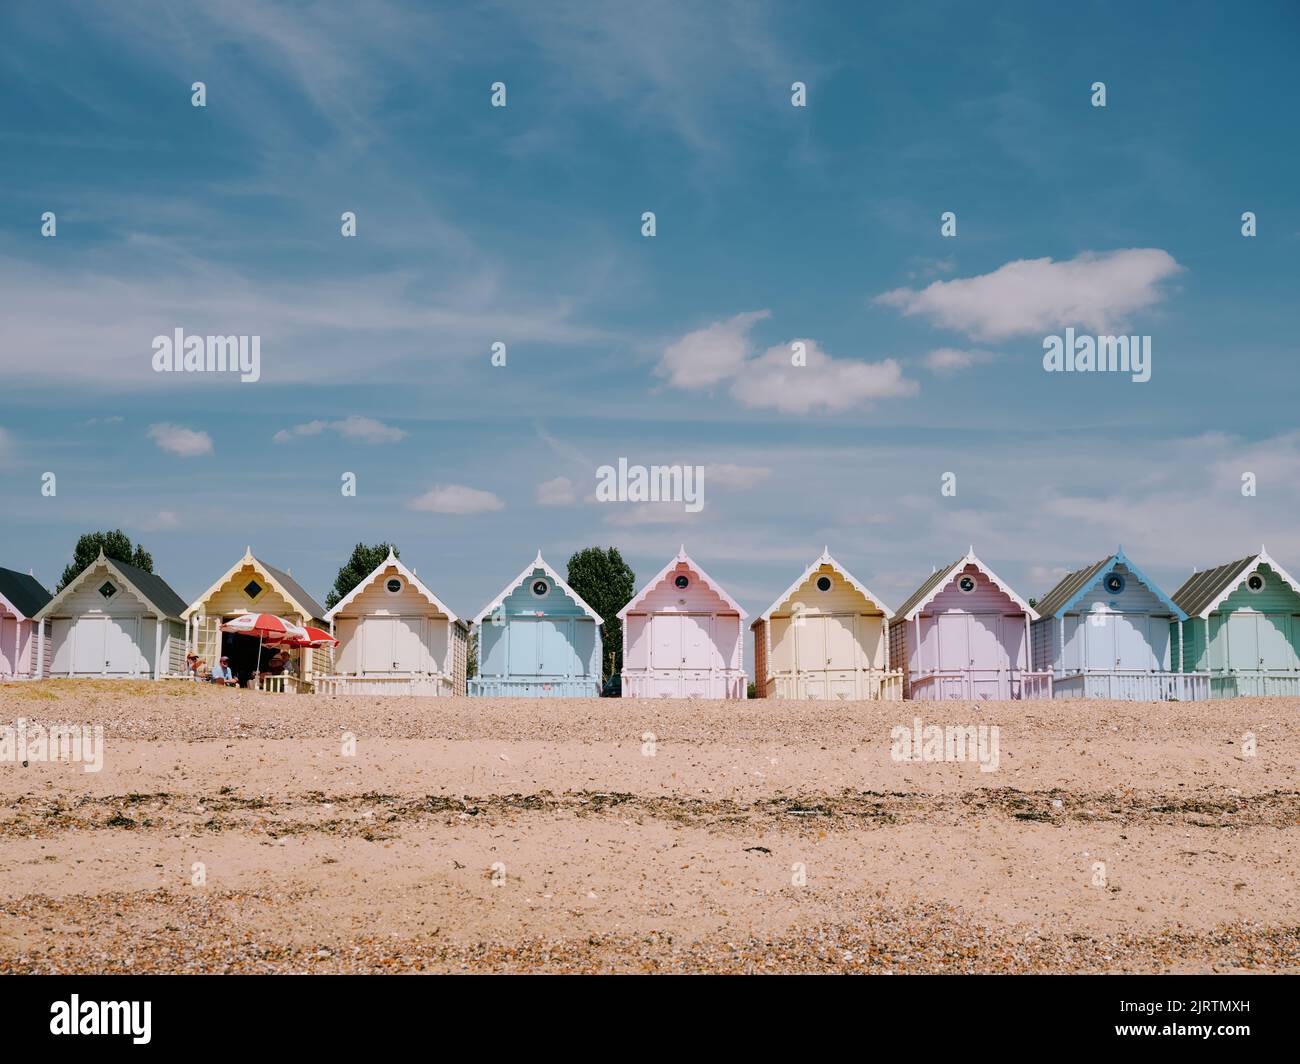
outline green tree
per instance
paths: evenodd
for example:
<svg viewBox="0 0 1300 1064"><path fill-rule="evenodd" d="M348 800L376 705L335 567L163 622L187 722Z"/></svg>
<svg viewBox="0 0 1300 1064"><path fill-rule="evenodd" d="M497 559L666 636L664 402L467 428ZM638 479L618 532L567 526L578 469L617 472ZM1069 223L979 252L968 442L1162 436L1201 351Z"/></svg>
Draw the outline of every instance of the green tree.
<svg viewBox="0 0 1300 1064"><path fill-rule="evenodd" d="M153 564L151 554L139 545L133 544L129 537L120 529L111 531L92 532L81 535L74 548L73 560L65 567L57 590L61 591L94 562L102 549L105 556L113 560L127 563L152 574Z"/></svg>
<svg viewBox="0 0 1300 1064"><path fill-rule="evenodd" d="M589 604L604 621L601 631L603 648L602 681L621 672L623 655L622 624L616 614L631 600L635 592L635 576L617 548L588 547L575 553L569 558L567 581L570 587Z"/></svg>
<svg viewBox="0 0 1300 1064"><path fill-rule="evenodd" d="M358 542L354 548L348 561L339 570L332 588L327 595L325 604L327 609L331 609L377 568L387 558L390 549L395 557L400 557L400 553L396 547L388 543L381 543L370 546Z"/></svg>

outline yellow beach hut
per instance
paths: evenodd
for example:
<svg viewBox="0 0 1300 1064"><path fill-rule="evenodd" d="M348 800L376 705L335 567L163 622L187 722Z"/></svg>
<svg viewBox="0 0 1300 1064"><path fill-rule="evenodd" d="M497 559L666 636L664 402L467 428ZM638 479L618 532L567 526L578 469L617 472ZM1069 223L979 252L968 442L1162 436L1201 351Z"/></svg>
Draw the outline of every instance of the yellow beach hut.
<svg viewBox="0 0 1300 1064"><path fill-rule="evenodd" d="M326 610L288 572L269 565L253 556L249 547L244 556L183 612L189 649L211 666L222 656L228 657L231 669L243 683L256 673L258 690L280 693L303 693L311 691L314 675L332 673L332 647L290 650L290 665L282 675L268 675L264 670L265 661L259 661L259 647L264 660L268 653L256 637L221 631L221 625L245 614L273 614L299 625L327 629Z"/></svg>
<svg viewBox="0 0 1300 1064"><path fill-rule="evenodd" d="M899 700L902 696L902 671L889 669L886 627L893 612L825 550L753 623L756 693L759 698L866 700Z"/></svg>

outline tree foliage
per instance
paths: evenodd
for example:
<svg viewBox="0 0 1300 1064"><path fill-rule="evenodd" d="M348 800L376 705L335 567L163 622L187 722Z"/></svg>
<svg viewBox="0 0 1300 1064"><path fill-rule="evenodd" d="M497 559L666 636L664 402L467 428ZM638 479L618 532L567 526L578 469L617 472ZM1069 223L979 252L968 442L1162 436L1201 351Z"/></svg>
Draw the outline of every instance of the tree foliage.
<svg viewBox="0 0 1300 1064"><path fill-rule="evenodd" d="M354 548L349 559L339 570L334 583L326 598L326 608L331 609L377 568L387 558L390 548L395 557L400 557L400 553L395 546L388 543L381 543L369 546L358 542Z"/></svg>
<svg viewBox="0 0 1300 1064"><path fill-rule="evenodd" d="M635 576L617 548L588 547L575 553L569 558L567 581L570 587L594 609L604 622L601 629L603 649L602 682L621 672L623 657L622 623L616 615L631 599L635 592Z"/></svg>
<svg viewBox="0 0 1300 1064"><path fill-rule="evenodd" d="M120 529L110 531L91 532L81 535L74 548L72 562L65 567L57 590L62 591L96 560L101 550L110 559L132 565L147 572L153 573L153 561L150 553L141 546L132 543L131 539Z"/></svg>

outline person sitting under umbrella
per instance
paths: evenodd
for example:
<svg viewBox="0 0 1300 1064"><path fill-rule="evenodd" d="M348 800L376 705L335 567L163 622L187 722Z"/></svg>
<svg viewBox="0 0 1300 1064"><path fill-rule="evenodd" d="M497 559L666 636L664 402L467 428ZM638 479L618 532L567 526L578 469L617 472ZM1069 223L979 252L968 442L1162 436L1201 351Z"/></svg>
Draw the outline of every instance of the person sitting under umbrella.
<svg viewBox="0 0 1300 1064"><path fill-rule="evenodd" d="M226 656L222 656L217 665L212 668L210 678L213 683L220 683L227 686L234 686L239 683L234 676L229 666L229 660Z"/></svg>

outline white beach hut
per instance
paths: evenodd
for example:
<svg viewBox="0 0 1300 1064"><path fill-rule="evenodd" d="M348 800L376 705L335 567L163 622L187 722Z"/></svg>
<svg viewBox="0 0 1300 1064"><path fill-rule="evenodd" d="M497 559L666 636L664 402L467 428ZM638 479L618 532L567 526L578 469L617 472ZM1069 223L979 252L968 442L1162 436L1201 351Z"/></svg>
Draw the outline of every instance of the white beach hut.
<svg viewBox="0 0 1300 1064"><path fill-rule="evenodd" d="M48 655L50 676L87 677L160 677L183 674L185 650L184 602L160 576L105 556L102 551L97 559L38 611L38 676Z"/></svg>

